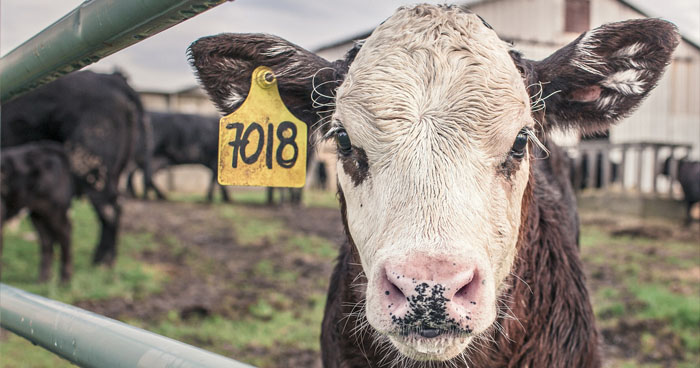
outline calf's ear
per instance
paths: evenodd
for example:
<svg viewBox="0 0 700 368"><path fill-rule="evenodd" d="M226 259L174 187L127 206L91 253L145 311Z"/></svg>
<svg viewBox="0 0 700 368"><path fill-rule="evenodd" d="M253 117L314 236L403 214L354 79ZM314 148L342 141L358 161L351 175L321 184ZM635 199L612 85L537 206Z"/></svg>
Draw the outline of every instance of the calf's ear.
<svg viewBox="0 0 700 368"><path fill-rule="evenodd" d="M300 47L278 37L262 34L220 34L215 36L203 37L192 43L188 49L188 58L200 82L220 111L226 115L236 110L248 96L253 70L260 66L270 67L276 75L280 94L286 105L293 114L311 126L320 118L316 112L327 110L335 89L340 82L334 64Z"/></svg>
<svg viewBox="0 0 700 368"><path fill-rule="evenodd" d="M533 110L544 108L547 128L556 127L575 129L587 133L604 131L609 125L630 114L656 85L668 64L680 38L676 27L671 23L657 19L639 19L607 24L585 33L544 60L533 62L521 60L514 56L515 62L530 75L526 78L533 101ZM538 99L546 97L544 101Z"/></svg>

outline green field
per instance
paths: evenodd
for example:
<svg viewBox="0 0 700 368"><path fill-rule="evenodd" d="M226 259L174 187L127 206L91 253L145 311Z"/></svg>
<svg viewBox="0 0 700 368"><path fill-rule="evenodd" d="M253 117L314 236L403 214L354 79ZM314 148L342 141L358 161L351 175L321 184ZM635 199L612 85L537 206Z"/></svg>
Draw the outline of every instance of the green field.
<svg viewBox="0 0 700 368"><path fill-rule="evenodd" d="M38 248L34 231L26 220L5 227L2 266L2 282L61 301L73 304L188 343L262 367L306 367L318 364L319 348L318 341L328 279L342 232L333 194L315 192L306 196L306 206L298 209L261 206L265 194L261 191L234 192L235 204L203 204L200 197L173 194L174 202L126 201L117 263L113 269L90 266L90 259L97 237L97 223L89 204L76 200L72 210L75 277L69 286L60 286L55 262L55 277L45 285L38 284ZM700 248L698 232L684 230L671 224L591 220L583 214L582 251L599 326L603 336L607 367L700 367ZM0 331L0 367L62 367L68 363L6 331Z"/></svg>

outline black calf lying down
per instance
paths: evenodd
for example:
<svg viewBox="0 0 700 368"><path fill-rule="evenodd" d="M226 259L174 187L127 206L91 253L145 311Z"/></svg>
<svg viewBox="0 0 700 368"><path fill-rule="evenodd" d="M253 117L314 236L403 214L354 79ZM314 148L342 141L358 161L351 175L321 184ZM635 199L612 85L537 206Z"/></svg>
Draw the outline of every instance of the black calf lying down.
<svg viewBox="0 0 700 368"><path fill-rule="evenodd" d="M684 195L684 200L687 206L686 223L687 225L691 223L692 219L691 212L693 205L700 202L700 161L690 161L686 159L682 159L678 161L678 167L677 176L678 180L681 185ZM668 176L670 175L670 167L672 158L670 156L665 162L663 167L662 174Z"/></svg>
<svg viewBox="0 0 700 368"><path fill-rule="evenodd" d="M188 164L202 164L211 170L212 175L206 198L212 202L214 188L217 184L218 136L219 118L190 114L149 112L152 127L153 147L153 155L151 159L152 173L169 166ZM153 190L159 199L165 199L164 195L151 181L147 188L144 188L144 198L146 198L149 190ZM133 184L134 169L129 174L127 181L127 190L133 197L135 194ZM223 201L229 201L228 194L224 187L220 185ZM146 150L140 149L136 155L144 155ZM147 160L137 158L136 162L147 162Z"/></svg>
<svg viewBox="0 0 700 368"><path fill-rule="evenodd" d="M25 208L29 209L29 216L39 236L41 251L41 258L39 276L40 281L46 281L50 278L53 255L53 244L58 243L61 249L61 281L68 281L72 275L71 245L71 225L68 214L74 192L73 183L68 160L61 144L49 141L41 141L3 150L0 167L1 177L0 181L1 207L0 221L4 223ZM0 238L0 254L2 249L2 242Z"/></svg>

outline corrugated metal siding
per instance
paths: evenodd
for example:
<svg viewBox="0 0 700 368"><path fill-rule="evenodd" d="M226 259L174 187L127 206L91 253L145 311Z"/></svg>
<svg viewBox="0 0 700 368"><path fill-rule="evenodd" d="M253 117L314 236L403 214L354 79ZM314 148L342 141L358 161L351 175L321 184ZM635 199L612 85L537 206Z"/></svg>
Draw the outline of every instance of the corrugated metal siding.
<svg viewBox="0 0 700 368"><path fill-rule="evenodd" d="M564 28L564 0L494 0L476 4L470 8L485 19L499 34L503 38L551 42L557 40L552 37L560 34Z"/></svg>

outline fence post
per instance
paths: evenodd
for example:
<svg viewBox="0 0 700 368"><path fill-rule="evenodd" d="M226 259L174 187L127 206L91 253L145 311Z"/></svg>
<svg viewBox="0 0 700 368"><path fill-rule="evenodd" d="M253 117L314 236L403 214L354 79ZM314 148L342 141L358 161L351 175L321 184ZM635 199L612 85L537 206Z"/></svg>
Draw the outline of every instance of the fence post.
<svg viewBox="0 0 700 368"><path fill-rule="evenodd" d="M601 179L601 188L604 189L608 188L611 180L611 173L610 150L610 145L602 146L600 151L601 157L601 163L602 167L601 174L602 178Z"/></svg>
<svg viewBox="0 0 700 368"><path fill-rule="evenodd" d="M658 162L658 157L660 146L659 144L653 144L652 149L653 147L652 170L652 193L656 195L657 194L658 194L657 186L657 182L659 171L660 173Z"/></svg>
<svg viewBox="0 0 700 368"><path fill-rule="evenodd" d="M637 145L637 150L636 173L636 180L635 185L636 189L640 192L642 191L642 184L643 158L645 145L642 142Z"/></svg>
<svg viewBox="0 0 700 368"><path fill-rule="evenodd" d="M619 175L621 187L624 191L625 187L626 165L627 160L627 156L628 144L623 144L619 147L621 147L621 160L619 168Z"/></svg>

